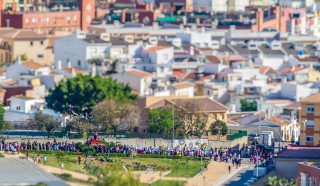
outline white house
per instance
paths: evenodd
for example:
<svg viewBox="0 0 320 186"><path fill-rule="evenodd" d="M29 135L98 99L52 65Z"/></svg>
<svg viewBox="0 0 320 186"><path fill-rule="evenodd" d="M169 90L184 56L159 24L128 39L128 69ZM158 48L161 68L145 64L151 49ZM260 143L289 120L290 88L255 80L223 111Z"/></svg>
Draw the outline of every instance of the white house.
<svg viewBox="0 0 320 186"><path fill-rule="evenodd" d="M24 113L33 113L37 111L41 106L44 102L44 101L37 100L33 98L28 97L21 95L17 95L19 96L12 96L10 99L10 110L12 111Z"/></svg>
<svg viewBox="0 0 320 186"><path fill-rule="evenodd" d="M55 65L57 66L59 61L61 61L61 67L67 67L69 62L72 65L70 66L84 70L92 70L91 64L87 62L95 58L100 58L104 59L108 57L111 44L109 41L109 37L102 34L100 36L87 34L84 32L80 31L58 39L54 43L54 57Z"/></svg>
<svg viewBox="0 0 320 186"><path fill-rule="evenodd" d="M170 92L170 95L179 96L184 96L193 97L195 92L195 85L193 83L186 81L184 82L182 82L171 84L169 88Z"/></svg>
<svg viewBox="0 0 320 186"><path fill-rule="evenodd" d="M151 64L151 66L145 68L153 69L151 71L151 72L155 72L157 78L165 78L173 74L172 68L171 66L174 59L174 48L171 46L152 46L145 49L142 54L143 58L146 58L150 60Z"/></svg>
<svg viewBox="0 0 320 186"><path fill-rule="evenodd" d="M122 73L115 74L113 75L113 79L117 80L117 82L127 84L135 91L140 95L138 96L143 96L150 95L152 91L151 90L150 86L152 82L152 77L154 76L150 73L142 71L135 69L131 69L127 71Z"/></svg>
<svg viewBox="0 0 320 186"><path fill-rule="evenodd" d="M300 85L296 82L283 82L281 85L281 97L293 100L298 101L302 98L304 98L312 94L318 93L318 88L314 88L313 89L312 84L306 84Z"/></svg>
<svg viewBox="0 0 320 186"><path fill-rule="evenodd" d="M6 75L7 79L19 80L20 76L23 75L39 76L46 75L50 74L51 70L51 68L40 64L33 61L28 61L22 62L18 59L15 63L11 65L6 68Z"/></svg>

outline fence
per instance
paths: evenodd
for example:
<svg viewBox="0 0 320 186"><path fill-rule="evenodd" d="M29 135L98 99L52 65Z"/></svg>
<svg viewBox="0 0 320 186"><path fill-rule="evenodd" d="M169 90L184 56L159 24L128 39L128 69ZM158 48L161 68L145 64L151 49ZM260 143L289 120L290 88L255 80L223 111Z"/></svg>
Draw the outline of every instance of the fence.
<svg viewBox="0 0 320 186"><path fill-rule="evenodd" d="M233 140L241 138L245 136L247 136L247 131L238 131L238 133L233 133L235 134L228 135L227 139L229 140Z"/></svg>

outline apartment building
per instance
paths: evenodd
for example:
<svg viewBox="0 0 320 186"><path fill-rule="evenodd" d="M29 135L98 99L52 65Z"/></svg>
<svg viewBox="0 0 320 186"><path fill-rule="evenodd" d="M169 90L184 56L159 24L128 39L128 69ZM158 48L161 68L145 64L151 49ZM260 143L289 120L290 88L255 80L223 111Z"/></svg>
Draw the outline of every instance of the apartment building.
<svg viewBox="0 0 320 186"><path fill-rule="evenodd" d="M316 145L320 144L320 94L315 94L305 98L300 101L301 107L301 111L300 122L301 126L300 137L300 141L301 145Z"/></svg>
<svg viewBox="0 0 320 186"><path fill-rule="evenodd" d="M33 60L43 65L49 65L53 64L53 51L51 46L50 48L50 42L47 36L40 34L38 34L30 30L19 29L9 28L0 28L0 63L9 63L15 60L22 55L29 60Z"/></svg>

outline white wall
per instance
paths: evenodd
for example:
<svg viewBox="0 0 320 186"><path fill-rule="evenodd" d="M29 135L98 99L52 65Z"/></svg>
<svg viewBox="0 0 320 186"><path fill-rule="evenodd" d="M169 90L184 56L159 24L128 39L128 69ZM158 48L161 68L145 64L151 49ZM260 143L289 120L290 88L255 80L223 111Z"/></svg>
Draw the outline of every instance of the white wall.
<svg viewBox="0 0 320 186"><path fill-rule="evenodd" d="M35 100L26 100L13 97L11 97L10 100L11 100L10 105L10 110L18 112L29 113L34 111L31 111L31 106L33 105L35 108ZM20 110L17 110L17 107L20 107Z"/></svg>
<svg viewBox="0 0 320 186"><path fill-rule="evenodd" d="M170 88L170 95L180 96L184 96L193 97L194 95L195 90L194 87L187 87L189 88L177 89Z"/></svg>
<svg viewBox="0 0 320 186"><path fill-rule="evenodd" d="M202 69L204 73L212 73L216 74L219 73L225 69L229 68L228 67L228 66L220 64L204 63L206 64L204 64L200 67L201 71Z"/></svg>
<svg viewBox="0 0 320 186"><path fill-rule="evenodd" d="M150 85L152 81L152 77L147 77L141 78L137 76L133 75L129 72L125 72L120 74L121 73L115 74L113 75L113 79L117 80L120 83L128 84L133 90L139 92L139 95L142 96L149 95L150 91L149 90L149 85Z"/></svg>
<svg viewBox="0 0 320 186"><path fill-rule="evenodd" d="M6 68L6 75L7 79L9 79L18 80L20 75L23 73L26 74L30 73L30 69L20 64L16 63L11 65Z"/></svg>
<svg viewBox="0 0 320 186"><path fill-rule="evenodd" d="M269 57L268 58L264 57L262 60L262 64L263 66L267 66L273 68L274 70L278 70L279 68L284 62L283 56L279 57L271 57L273 58Z"/></svg>
<svg viewBox="0 0 320 186"><path fill-rule="evenodd" d="M78 38L76 33L55 40L54 45L54 56L55 66L57 66L59 60L61 60L61 65L62 67L66 67L68 63L68 59L71 64L71 66L85 70L91 70L91 67L87 62L88 59L92 59L94 57L103 57L107 56L110 48L110 44L105 43L101 44L93 43L88 43ZM78 61L81 61L80 65L78 65Z"/></svg>
<svg viewBox="0 0 320 186"><path fill-rule="evenodd" d="M289 83L282 83L281 86L281 94L282 98L285 98L294 100L298 101L302 98L304 98L312 94L312 90L309 88L302 85L300 85Z"/></svg>

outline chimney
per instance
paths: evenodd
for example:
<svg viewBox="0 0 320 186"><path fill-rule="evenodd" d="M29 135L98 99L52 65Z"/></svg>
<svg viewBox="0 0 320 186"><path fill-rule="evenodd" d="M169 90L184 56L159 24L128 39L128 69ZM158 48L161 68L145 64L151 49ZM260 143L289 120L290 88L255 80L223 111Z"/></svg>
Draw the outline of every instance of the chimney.
<svg viewBox="0 0 320 186"><path fill-rule="evenodd" d="M93 62L92 67L92 75L91 73L92 77L95 77L97 74L96 70L96 66Z"/></svg>
<svg viewBox="0 0 320 186"><path fill-rule="evenodd" d="M110 40L110 33L101 33L100 35L100 39L104 41L109 42Z"/></svg>
<svg viewBox="0 0 320 186"><path fill-rule="evenodd" d="M190 55L194 55L194 47L192 46L190 46L190 52L189 50Z"/></svg>
<svg viewBox="0 0 320 186"><path fill-rule="evenodd" d="M60 59L57 63L56 68L56 70L61 70L61 65L62 67L61 63L62 63Z"/></svg>
<svg viewBox="0 0 320 186"><path fill-rule="evenodd" d="M152 25L154 30L158 30L159 25L158 22L153 22L153 24Z"/></svg>
<svg viewBox="0 0 320 186"><path fill-rule="evenodd" d="M72 68L71 73L72 77L76 77L77 76L75 68Z"/></svg>
<svg viewBox="0 0 320 186"><path fill-rule="evenodd" d="M204 33L205 33L205 27L201 27L201 32Z"/></svg>
<svg viewBox="0 0 320 186"><path fill-rule="evenodd" d="M17 64L21 64L21 57L22 56L18 55L16 61Z"/></svg>
<svg viewBox="0 0 320 186"><path fill-rule="evenodd" d="M182 24L179 25L180 29L180 30L184 30L184 25Z"/></svg>

